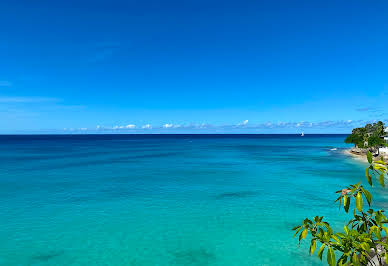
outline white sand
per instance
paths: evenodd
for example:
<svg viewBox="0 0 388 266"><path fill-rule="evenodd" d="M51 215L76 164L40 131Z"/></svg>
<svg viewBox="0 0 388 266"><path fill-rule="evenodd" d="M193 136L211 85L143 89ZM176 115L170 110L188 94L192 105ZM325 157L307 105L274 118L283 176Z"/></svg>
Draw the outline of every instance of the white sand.
<svg viewBox="0 0 388 266"><path fill-rule="evenodd" d="M352 157L354 159L365 163L369 163L368 162L366 155L358 155L351 152L351 149L346 149L345 151L344 149L344 154L345 154Z"/></svg>

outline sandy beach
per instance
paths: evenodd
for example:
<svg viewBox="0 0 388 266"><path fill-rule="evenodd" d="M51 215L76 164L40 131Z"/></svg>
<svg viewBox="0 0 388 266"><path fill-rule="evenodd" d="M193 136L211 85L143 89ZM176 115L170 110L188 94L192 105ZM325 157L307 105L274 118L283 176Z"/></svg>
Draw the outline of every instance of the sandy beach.
<svg viewBox="0 0 388 266"><path fill-rule="evenodd" d="M368 163L367 157L364 155L358 155L354 153L351 152L352 149L347 149L342 152L347 155L352 157L353 159L366 163Z"/></svg>
<svg viewBox="0 0 388 266"><path fill-rule="evenodd" d="M366 155L362 155L358 154L352 152L352 149L347 149L343 151L346 155L350 156L356 160L366 163L368 163L368 161ZM383 156L384 159L387 160L387 156L386 155L381 155L377 157L374 157L374 160L378 160Z"/></svg>

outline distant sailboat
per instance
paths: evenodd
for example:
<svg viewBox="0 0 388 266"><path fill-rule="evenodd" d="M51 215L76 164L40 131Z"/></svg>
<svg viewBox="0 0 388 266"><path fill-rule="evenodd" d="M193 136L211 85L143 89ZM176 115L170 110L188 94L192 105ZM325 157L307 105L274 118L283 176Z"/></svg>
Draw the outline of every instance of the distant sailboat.
<svg viewBox="0 0 388 266"><path fill-rule="evenodd" d="M302 132L301 134L302 138L304 136L304 132Z"/></svg>

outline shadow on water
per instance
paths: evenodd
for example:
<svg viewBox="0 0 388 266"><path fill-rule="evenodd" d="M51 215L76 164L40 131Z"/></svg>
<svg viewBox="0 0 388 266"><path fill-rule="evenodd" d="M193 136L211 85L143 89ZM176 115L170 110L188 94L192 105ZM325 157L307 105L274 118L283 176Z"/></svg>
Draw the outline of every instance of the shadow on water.
<svg viewBox="0 0 388 266"><path fill-rule="evenodd" d="M200 249L195 249L173 253L174 257L173 265L208 265L214 264L216 260L216 256L212 253L202 248L198 248Z"/></svg>
<svg viewBox="0 0 388 266"><path fill-rule="evenodd" d="M259 192L257 191L239 191L237 192L228 192L222 193L218 195L215 196L215 200L216 199L239 198L254 197L252 196L258 195Z"/></svg>
<svg viewBox="0 0 388 266"><path fill-rule="evenodd" d="M32 260L37 261L45 262L62 255L64 254L64 251L50 251L46 252L42 252L35 255L31 257Z"/></svg>
<svg viewBox="0 0 388 266"><path fill-rule="evenodd" d="M50 170L54 170L72 168L76 167L76 168L88 166L97 166L119 164L130 164L128 163L136 164L140 162L160 158L164 159L170 157L178 156L182 155L181 153L169 152L169 153L166 152L162 153L150 154L131 156L114 156L110 158L104 158L91 160L81 161L77 161L65 163L47 164L43 165L39 164L29 168L27 167L24 168L24 171L35 171Z"/></svg>

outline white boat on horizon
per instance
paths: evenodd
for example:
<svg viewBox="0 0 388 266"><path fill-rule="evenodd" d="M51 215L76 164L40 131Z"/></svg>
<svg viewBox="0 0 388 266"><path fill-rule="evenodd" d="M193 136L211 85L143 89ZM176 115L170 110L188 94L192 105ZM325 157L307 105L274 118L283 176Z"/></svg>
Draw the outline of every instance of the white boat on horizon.
<svg viewBox="0 0 388 266"><path fill-rule="evenodd" d="M302 132L301 134L302 138L304 136L304 132Z"/></svg>

